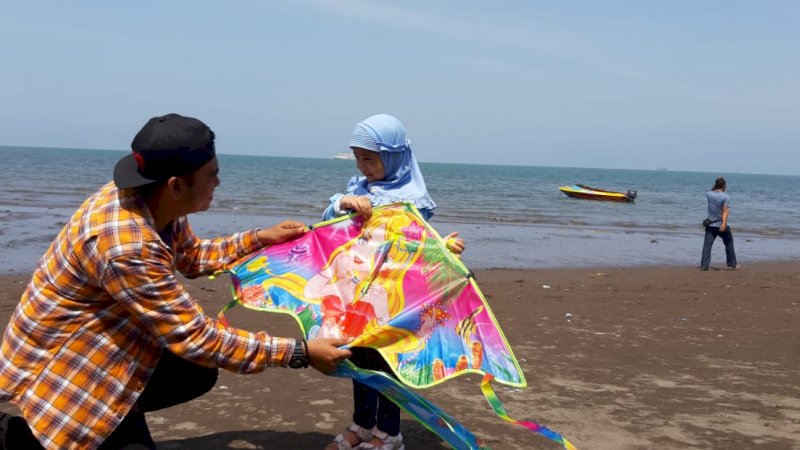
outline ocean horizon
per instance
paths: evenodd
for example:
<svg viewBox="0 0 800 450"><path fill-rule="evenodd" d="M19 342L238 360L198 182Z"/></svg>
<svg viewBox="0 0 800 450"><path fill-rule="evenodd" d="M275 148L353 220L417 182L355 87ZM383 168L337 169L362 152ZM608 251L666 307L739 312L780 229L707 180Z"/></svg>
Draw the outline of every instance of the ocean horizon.
<svg viewBox="0 0 800 450"><path fill-rule="evenodd" d="M438 206L431 222L443 235L456 229L469 241L465 261L474 260L479 267L553 267L573 265L696 264L702 243L701 221L707 216L705 195L717 176L725 176L732 199L730 220L741 259L793 259L800 256L800 197L796 196L800 182L799 176L645 170L430 163L419 163L429 191ZM31 268L46 246L85 198L111 179L114 164L126 151L0 146L3 169L0 173L0 269ZM219 154L221 184L209 211L190 217L197 231L226 234L241 227L268 226L284 217L317 223L331 195L344 190L349 178L357 174L354 161L332 158L328 159ZM577 183L618 191L637 190L635 203L605 202L568 198L557 187ZM715 246L715 260L719 260L720 243ZM676 241L665 250L665 241Z"/></svg>

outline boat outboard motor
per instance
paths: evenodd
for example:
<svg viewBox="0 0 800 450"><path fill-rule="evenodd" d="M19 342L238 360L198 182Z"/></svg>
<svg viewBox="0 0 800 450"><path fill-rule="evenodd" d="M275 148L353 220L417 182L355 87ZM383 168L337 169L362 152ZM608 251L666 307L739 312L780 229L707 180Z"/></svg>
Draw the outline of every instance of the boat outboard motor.
<svg viewBox="0 0 800 450"><path fill-rule="evenodd" d="M626 192L626 196L632 200L636 198L637 194L637 191L635 190L629 190Z"/></svg>

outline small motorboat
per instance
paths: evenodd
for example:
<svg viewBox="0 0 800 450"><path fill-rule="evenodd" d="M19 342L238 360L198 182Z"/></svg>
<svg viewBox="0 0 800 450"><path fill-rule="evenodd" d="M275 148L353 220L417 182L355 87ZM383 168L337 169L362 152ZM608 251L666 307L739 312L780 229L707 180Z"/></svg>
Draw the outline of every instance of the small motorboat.
<svg viewBox="0 0 800 450"><path fill-rule="evenodd" d="M574 184L569 186L562 186L558 189L570 197L586 199L606 201L627 202L633 202L638 192L634 190L629 190L626 192L618 192L595 188L580 184Z"/></svg>

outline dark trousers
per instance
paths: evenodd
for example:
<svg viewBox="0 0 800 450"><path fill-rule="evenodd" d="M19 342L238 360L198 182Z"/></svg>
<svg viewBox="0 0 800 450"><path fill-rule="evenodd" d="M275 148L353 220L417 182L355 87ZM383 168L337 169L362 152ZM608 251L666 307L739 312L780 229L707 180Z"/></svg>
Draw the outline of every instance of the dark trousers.
<svg viewBox="0 0 800 450"><path fill-rule="evenodd" d="M353 422L363 428L370 429L377 425L377 428L391 436L396 436L400 431L400 408L390 400L371 387L354 380L354 407ZM351 349L353 353L351 359L357 366L368 369L381 371L392 374L391 370L385 361L375 349L355 347Z"/></svg>
<svg viewBox="0 0 800 450"><path fill-rule="evenodd" d="M725 232L720 232L719 227L706 226L704 241L702 252L700 268L704 270L708 269L710 264L712 247L716 237L720 236L725 246L727 266L733 268L737 267L737 262L734 247L734 242L732 234L731 227L726 227Z"/></svg>
<svg viewBox="0 0 800 450"><path fill-rule="evenodd" d="M164 351L147 385L134 407L100 447L101 450L123 449L132 450L151 450L156 448L146 423L144 413L158 410L186 402L207 393L215 385L218 375L218 369L206 368L181 358L168 351ZM35 450L43 448L34 437L23 418L0 413L0 450Z"/></svg>

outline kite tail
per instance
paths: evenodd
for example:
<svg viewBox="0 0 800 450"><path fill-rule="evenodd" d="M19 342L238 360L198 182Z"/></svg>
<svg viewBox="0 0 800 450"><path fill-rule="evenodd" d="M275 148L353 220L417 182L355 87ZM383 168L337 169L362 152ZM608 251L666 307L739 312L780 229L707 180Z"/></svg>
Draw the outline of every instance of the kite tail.
<svg viewBox="0 0 800 450"><path fill-rule="evenodd" d="M225 313L236 306L239 302L239 297L236 290L237 282L234 278L231 288L231 292L233 300L226 304L224 308L218 313L218 319L220 323L224 326L229 328L230 324L225 315ZM224 273L222 270L209 276L209 279L214 280L218 274Z"/></svg>
<svg viewBox="0 0 800 450"><path fill-rule="evenodd" d="M486 374L481 383L481 389L486 399L498 417L510 423L523 426L536 433L553 441L563 445L566 450L576 450L572 443L560 434L534 422L530 421L523 421L514 419L508 416L505 409L489 383L494 378L491 374Z"/></svg>
<svg viewBox="0 0 800 450"><path fill-rule="evenodd" d="M230 327L230 324L228 320L225 315L226 312L238 305L239 301L235 299L224 306L224 307L218 314L218 318L219 322L223 324L226 327Z"/></svg>
<svg viewBox="0 0 800 450"><path fill-rule="evenodd" d="M480 442L474 435L461 424L437 406L385 373L359 368L349 361L345 361L337 367L335 371L329 375L351 378L360 382L380 392L413 417L429 430L441 438L457 450L491 450Z"/></svg>

